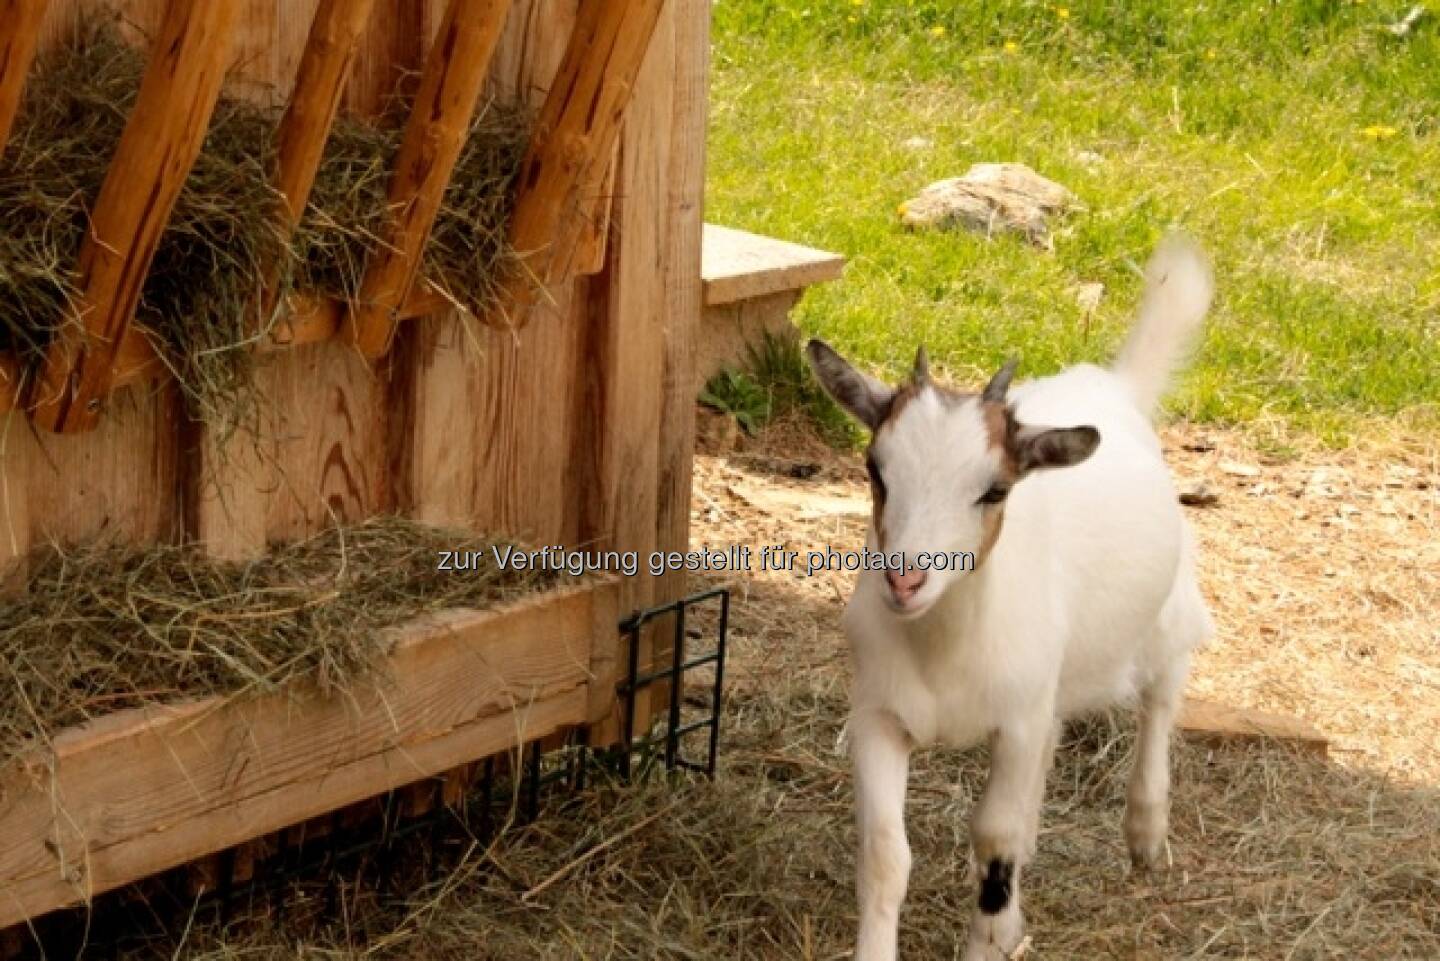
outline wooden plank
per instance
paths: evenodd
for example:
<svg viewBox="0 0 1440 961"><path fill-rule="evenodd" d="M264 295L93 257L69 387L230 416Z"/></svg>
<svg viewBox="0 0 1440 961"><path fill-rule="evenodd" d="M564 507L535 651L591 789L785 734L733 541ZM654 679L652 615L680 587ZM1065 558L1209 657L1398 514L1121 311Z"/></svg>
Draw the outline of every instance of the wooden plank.
<svg viewBox="0 0 1440 961"><path fill-rule="evenodd" d="M618 188L605 269L590 280L591 302L588 391L583 408L586 432L576 454L586 459L580 470L581 541L598 547L637 551L643 559L656 548L661 420L661 386L664 369L668 268L674 237L669 203L674 105L674 49L677 5L670 5L660 18L642 68L621 137ZM657 581L649 575L624 579L619 601L622 615L650 605L656 597ZM650 665L654 638L669 626L659 622L642 636L641 664ZM637 715L644 724L652 697L663 696L662 686L653 686L637 695Z"/></svg>
<svg viewBox="0 0 1440 961"><path fill-rule="evenodd" d="M574 269L577 276L590 276L603 269L618 168L618 141L600 180L592 207L586 217L576 250Z"/></svg>
<svg viewBox="0 0 1440 961"><path fill-rule="evenodd" d="M478 343L470 376L478 386L478 399L465 436L477 465L473 502L477 523L484 529L510 532L540 543L579 543L581 487L569 470L582 401L589 309L580 284L569 281L553 285L543 294L546 306L524 330L512 331L478 325L472 333ZM514 10L496 52L490 87L499 96L514 96L538 110L564 56L576 8L575 0L531 0Z"/></svg>
<svg viewBox="0 0 1440 961"><path fill-rule="evenodd" d="M348 76L375 0L322 0L310 25L292 94L279 124L273 180L282 198L276 213L280 233L289 238L303 215ZM189 533L215 557L239 561L260 554L267 544L269 499L278 486L276 440L266 424L250 425L221 437L204 424L197 425L192 451ZM301 322L292 313L284 329L271 334L270 343L279 335L294 343L302 323L328 334L336 330L339 312L330 301L305 301L302 308L314 311ZM268 317L275 308L277 265L265 283L258 315Z"/></svg>
<svg viewBox="0 0 1440 961"><path fill-rule="evenodd" d="M840 255L744 231L705 223L703 239L703 259L700 272L703 279L705 306L716 306L788 291L801 290L811 285L837 279L842 275L846 260Z"/></svg>
<svg viewBox="0 0 1440 961"><path fill-rule="evenodd" d="M375 8L362 41L351 79L345 90L344 108L361 116L378 117L386 113L402 98L413 92L414 76L421 63L425 38L425 5L414 0L376 0Z"/></svg>
<svg viewBox="0 0 1440 961"><path fill-rule="evenodd" d="M278 486L267 499L266 540L288 541L311 535L335 523L357 521L385 509L389 498L384 429L384 391L367 362L354 349L338 341L304 345L277 357L278 362L263 371L265 395L271 399L276 437L275 472Z"/></svg>
<svg viewBox="0 0 1440 961"><path fill-rule="evenodd" d="M237 0L171 3L147 66L136 104L107 172L78 261L78 294L72 323L65 325L47 355L32 395L34 422L59 433L94 427L111 381L113 358L132 319L149 266L178 194L201 146L221 86L238 5Z"/></svg>
<svg viewBox="0 0 1440 961"><path fill-rule="evenodd" d="M379 357L389 349L398 320L397 313L410 294L421 265L423 252L472 121L489 65L509 7L509 0L452 0L421 75L420 87L396 158L388 193L394 220L368 262L348 322L355 345L367 358Z"/></svg>
<svg viewBox="0 0 1440 961"><path fill-rule="evenodd" d="M0 156L2 156L21 104L27 76L39 44L41 29L48 0L0 0Z"/></svg>
<svg viewBox="0 0 1440 961"><path fill-rule="evenodd" d="M563 61L545 102L517 179L517 199L510 230L512 245L522 254L524 271L543 286L574 276L577 254L601 192L622 117L637 87L637 80L665 0L633 0L629 3L582 3ZM488 318L499 323L520 322L528 311L492 311ZM522 304L535 298L530 282L518 281L511 291Z"/></svg>
<svg viewBox="0 0 1440 961"><path fill-rule="evenodd" d="M619 577L612 577L606 582L611 589L596 592L593 603L591 633L592 643L589 671L590 682L586 715L586 722L602 729L619 731L620 702L617 696L617 685L621 677L622 654L619 627L621 616L619 605ZM605 743L604 739L590 742L594 747Z"/></svg>
<svg viewBox="0 0 1440 961"><path fill-rule="evenodd" d="M60 907L85 901L97 893L526 742L585 720L589 696L589 661L597 598L615 589L603 583L539 595L487 613L456 613L400 631L383 680L361 684L346 697L321 698L300 689L234 700L209 699L177 708L130 712L58 738L53 766L47 757L9 765L0 777L0 928Z"/></svg>
<svg viewBox="0 0 1440 961"><path fill-rule="evenodd" d="M284 200L280 216L288 234L303 215L344 90L359 51L359 44L374 8L374 0L322 0L312 22L291 97L277 131L277 157L274 181Z"/></svg>
<svg viewBox="0 0 1440 961"><path fill-rule="evenodd" d="M669 198L671 236L666 291L669 306L665 317L657 519L657 548L666 551L688 550L695 426L694 415L696 348L702 312L701 274L709 67L709 6L706 0L673 0L677 4L674 63L675 85ZM676 600L685 593L686 581L683 571L665 576L657 589L657 600Z"/></svg>
<svg viewBox="0 0 1440 961"><path fill-rule="evenodd" d="M435 525L469 527L476 524L474 494L482 464L475 454L475 439L466 431L457 431L457 426L467 424L477 417L481 406L480 383L473 375L479 365L478 346L464 319L457 311L415 321L397 343L392 359L392 401L390 475L394 487L391 507L399 513Z"/></svg>
<svg viewBox="0 0 1440 961"><path fill-rule="evenodd" d="M1182 706L1176 725L1182 736L1196 740L1221 744L1259 743L1277 741L1323 757L1328 755L1329 739L1308 723L1294 716L1282 715L1187 697Z"/></svg>
<svg viewBox="0 0 1440 961"><path fill-rule="evenodd" d="M135 389L116 397L96 430L83 434L36 434L27 487L33 544L53 540L66 545L103 537L139 545L173 540L182 531L179 433L181 401L173 385L152 389Z"/></svg>
<svg viewBox="0 0 1440 961"><path fill-rule="evenodd" d="M22 591L27 570L26 557L31 546L31 524L28 488L31 462L34 456L34 443L29 426L21 413L0 414L0 597Z"/></svg>

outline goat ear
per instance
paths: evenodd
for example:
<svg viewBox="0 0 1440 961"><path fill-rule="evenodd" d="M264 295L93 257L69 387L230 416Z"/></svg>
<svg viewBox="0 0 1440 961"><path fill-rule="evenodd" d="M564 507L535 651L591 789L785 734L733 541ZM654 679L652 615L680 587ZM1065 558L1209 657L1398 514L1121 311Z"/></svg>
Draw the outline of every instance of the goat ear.
<svg viewBox="0 0 1440 961"><path fill-rule="evenodd" d="M821 384L840 406L873 431L885 418L894 395L893 389L877 380L854 369L843 357L822 341L813 339L808 342L806 350L810 364Z"/></svg>
<svg viewBox="0 0 1440 961"><path fill-rule="evenodd" d="M1074 466L1088 459L1098 447L1101 439L1099 431L1091 426L1056 428L1022 426L1016 431L1013 441L1019 471L1022 475L1032 470Z"/></svg>

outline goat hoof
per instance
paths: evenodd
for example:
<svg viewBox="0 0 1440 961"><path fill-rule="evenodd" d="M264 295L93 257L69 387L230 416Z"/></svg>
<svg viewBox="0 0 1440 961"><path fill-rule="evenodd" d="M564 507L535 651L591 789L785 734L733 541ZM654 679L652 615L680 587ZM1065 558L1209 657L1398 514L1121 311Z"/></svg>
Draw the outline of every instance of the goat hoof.
<svg viewBox="0 0 1440 961"><path fill-rule="evenodd" d="M1166 843L1163 836L1157 841L1150 841L1142 842L1132 839L1129 845L1129 851L1132 867L1137 872L1149 872L1165 868L1168 864L1168 852Z"/></svg>
<svg viewBox="0 0 1440 961"><path fill-rule="evenodd" d="M1168 819L1163 808L1132 806L1127 812L1124 825L1127 844L1132 864L1136 870L1145 871L1156 869L1165 865L1167 861L1167 847Z"/></svg>
<svg viewBox="0 0 1440 961"><path fill-rule="evenodd" d="M1024 921L1020 910L1013 905L998 914L988 914L981 910L973 917L963 961L1009 961L1015 954L1024 940Z"/></svg>

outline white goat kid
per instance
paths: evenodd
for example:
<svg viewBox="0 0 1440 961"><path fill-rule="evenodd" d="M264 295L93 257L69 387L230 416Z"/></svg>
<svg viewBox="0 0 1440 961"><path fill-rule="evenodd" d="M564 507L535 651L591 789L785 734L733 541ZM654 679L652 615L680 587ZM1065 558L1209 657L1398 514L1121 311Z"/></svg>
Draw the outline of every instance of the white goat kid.
<svg viewBox="0 0 1440 961"><path fill-rule="evenodd" d="M1021 867L1033 854L1044 785L1062 718L1138 699L1141 729L1123 826L1134 863L1149 867L1164 855L1168 818L1168 741L1191 652L1212 630L1194 573L1194 547L1149 418L1208 310L1213 285L1205 259L1186 240L1167 239L1148 266L1145 298L1130 338L1110 370L1084 365L1008 390L1015 363L1008 363L979 394L958 393L931 383L922 347L910 383L895 390L858 372L819 340L808 344L810 362L829 393L874 433L867 454L874 503L868 550L904 553L905 568L861 573L843 620L856 667L849 729L857 802L859 931L856 961L893 961L911 859L902 821L909 753L932 743L967 746L990 739L992 768L970 826L979 893L965 959L1008 958L1023 938L1019 890ZM923 569L921 555L973 553L971 570Z"/></svg>

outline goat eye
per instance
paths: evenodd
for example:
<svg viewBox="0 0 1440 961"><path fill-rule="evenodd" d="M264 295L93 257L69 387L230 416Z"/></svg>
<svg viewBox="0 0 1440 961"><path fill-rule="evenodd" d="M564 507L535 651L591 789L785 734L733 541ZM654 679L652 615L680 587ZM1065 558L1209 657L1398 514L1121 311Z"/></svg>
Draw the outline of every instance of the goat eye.
<svg viewBox="0 0 1440 961"><path fill-rule="evenodd" d="M998 483L993 485L977 500L976 504L987 505L992 505L1002 502L1007 496L1010 490L1008 485Z"/></svg>

